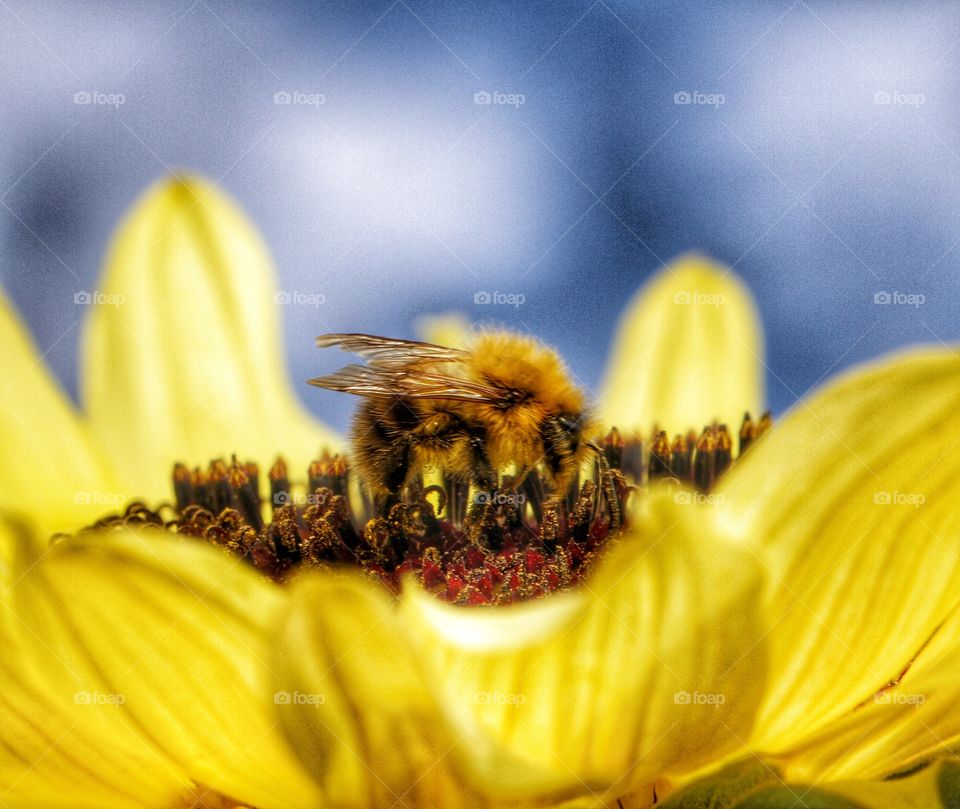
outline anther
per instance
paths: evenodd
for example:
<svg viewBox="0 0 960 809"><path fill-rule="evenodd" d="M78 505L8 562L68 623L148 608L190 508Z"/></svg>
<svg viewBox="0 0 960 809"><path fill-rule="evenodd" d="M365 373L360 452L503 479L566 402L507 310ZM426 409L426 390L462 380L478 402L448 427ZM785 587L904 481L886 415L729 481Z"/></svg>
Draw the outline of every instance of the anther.
<svg viewBox="0 0 960 809"><path fill-rule="evenodd" d="M185 510L190 504L194 502L194 494L191 471L182 463L177 463L174 468L173 477L173 486L177 510L181 512Z"/></svg>
<svg viewBox="0 0 960 809"><path fill-rule="evenodd" d="M712 427L706 425L696 444L694 466L694 484L700 491L708 491L715 478L715 457L716 441Z"/></svg>
<svg viewBox="0 0 960 809"><path fill-rule="evenodd" d="M672 458L672 450L670 442L665 431L658 431L653 439L650 450L649 469L649 478L653 480L672 476L671 462Z"/></svg>
<svg viewBox="0 0 960 809"><path fill-rule="evenodd" d="M282 457L278 457L271 468L269 474L271 497L270 503L275 511L278 506L290 502L290 485L288 475L287 466Z"/></svg>
<svg viewBox="0 0 960 809"><path fill-rule="evenodd" d="M603 442L603 450L610 468L615 469L622 469L625 442L617 428L613 427L606 435Z"/></svg>
<svg viewBox="0 0 960 809"><path fill-rule="evenodd" d="M739 443L738 454L741 455L746 451L756 438L757 434L757 426L752 420L749 411L746 411L739 432Z"/></svg>
<svg viewBox="0 0 960 809"><path fill-rule="evenodd" d="M643 481L644 467L643 457L644 453L643 440L640 432L634 432L630 437L625 440L622 453L622 460L621 469L626 476L639 483Z"/></svg>
<svg viewBox="0 0 960 809"><path fill-rule="evenodd" d="M771 411L768 410L763 413L757 428L757 438L760 437L771 429L773 425L773 420Z"/></svg>
<svg viewBox="0 0 960 809"><path fill-rule="evenodd" d="M729 467L732 461L732 438L726 424L721 424L716 430L716 437L714 467L714 481Z"/></svg>
<svg viewBox="0 0 960 809"><path fill-rule="evenodd" d="M682 481L689 481L691 477L691 464L693 448L688 442L685 437L677 434L671 447L672 453L671 470L674 477Z"/></svg>

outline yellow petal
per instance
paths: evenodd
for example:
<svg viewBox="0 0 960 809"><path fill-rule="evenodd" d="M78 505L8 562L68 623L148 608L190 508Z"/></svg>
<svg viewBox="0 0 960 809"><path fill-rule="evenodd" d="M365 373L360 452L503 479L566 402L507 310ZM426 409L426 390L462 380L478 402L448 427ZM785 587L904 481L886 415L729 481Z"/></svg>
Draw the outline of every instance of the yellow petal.
<svg viewBox="0 0 960 809"><path fill-rule="evenodd" d="M66 698L62 689L52 689L30 669L19 636L33 632L12 605L13 591L22 586L23 576L40 561L39 545L23 525L0 518L0 645L3 649L0 672L0 805L20 809L31 807L50 809L120 807L170 809L192 786L184 770L176 766L132 726L117 706L77 700L72 692Z"/></svg>
<svg viewBox="0 0 960 809"><path fill-rule="evenodd" d="M603 420L624 430L648 431L655 422L672 433L682 433L716 420L737 429L747 409L755 415L764 408L763 337L754 301L748 289L731 271L702 256L691 254L680 258L649 281L628 304L617 331L600 396Z"/></svg>
<svg viewBox="0 0 960 809"><path fill-rule="evenodd" d="M287 809L316 806L319 795L279 734L274 717L268 660L270 639L284 602L283 591L264 582L239 560L193 540L125 532L68 541L56 545L14 586L11 608L16 656L10 663L12 674L28 683L18 710L39 728L21 757L29 764L44 740L39 731L55 736L58 716L69 712L78 723L70 728L84 754L65 777L78 790L85 788L84 770L94 770L91 779L112 783L119 777L102 771L96 751L102 747L108 764L130 749L140 757L129 765L135 770L141 761L171 762L194 783L265 809ZM20 754L18 727L0 726L2 747ZM144 805L152 805L152 794L144 794Z"/></svg>
<svg viewBox="0 0 960 809"><path fill-rule="evenodd" d="M4 346L0 360L0 447L0 508L26 513L49 531L71 529L92 521L109 509L109 504L121 498L85 427L78 418L72 405L48 370L25 326L4 293L0 289L0 345Z"/></svg>
<svg viewBox="0 0 960 809"><path fill-rule="evenodd" d="M39 533L43 530L24 520L21 515L0 511L0 635L9 634L9 627L14 620L9 606L14 589L23 577L39 560L49 546L45 536Z"/></svg>
<svg viewBox="0 0 960 809"><path fill-rule="evenodd" d="M646 501L650 511L638 519L634 534L612 551L580 593L490 612L445 606L414 588L405 595L411 633L429 677L461 736L490 739L531 768L571 775L594 789L610 789L613 796L651 783L663 775L681 779L740 750L750 732L765 673L760 631L752 605L761 587L756 564L715 529L714 506L677 505L664 494L651 494ZM488 779L498 777L492 767L487 768Z"/></svg>
<svg viewBox="0 0 960 809"><path fill-rule="evenodd" d="M403 806L435 808L489 806L478 790L494 784L471 783L465 757L491 753L474 749L467 740L453 735L433 696L438 684L424 679L405 628L399 619L393 598L380 587L355 575L314 574L301 579L293 588L291 608L282 625L276 664L278 716L293 746L320 785L329 804L339 807ZM498 777L514 779L509 758L489 754L499 765ZM539 805L525 801L524 808Z"/></svg>
<svg viewBox="0 0 960 809"><path fill-rule="evenodd" d="M311 420L297 400L286 377L271 261L257 233L241 211L214 186L196 178L176 177L156 184L134 207L116 234L99 288L103 302L92 307L83 347L83 397L95 435L115 461L119 473L142 497L169 497L171 467L176 460L196 465L235 452L242 458L269 464L279 452L290 460L295 474L318 454L321 446L337 440L331 432Z"/></svg>
<svg viewBox="0 0 960 809"><path fill-rule="evenodd" d="M450 312L444 314L423 316L417 319L416 326L417 333L424 341L439 345L450 347L463 347L468 341L472 332L469 320L459 312Z"/></svg>
<svg viewBox="0 0 960 809"><path fill-rule="evenodd" d="M960 403L960 357L950 351L930 351L907 354L856 370L796 406L792 413L744 457L716 489L731 508L722 512L731 530L740 534L743 547L754 551L771 574L763 605L769 626L770 666L769 689L759 716L754 747L770 751L783 749L849 711L899 675L957 602L960 559L958 553L957 498L960 493L960 454L953 449L958 439L956 416Z"/></svg>
<svg viewBox="0 0 960 809"><path fill-rule="evenodd" d="M960 746L960 614L956 611L920 654L897 685L873 696L863 705L805 740L789 753L784 763L785 770L798 779L860 779L881 778L944 754L956 754Z"/></svg>
<svg viewBox="0 0 960 809"><path fill-rule="evenodd" d="M122 716L119 708L114 704L95 705L75 702L72 692L66 699L62 692L51 692L36 682L28 680L5 659L0 665L0 802L11 809L74 809L78 807L93 809L167 809L179 805L192 786L184 770L171 762Z"/></svg>

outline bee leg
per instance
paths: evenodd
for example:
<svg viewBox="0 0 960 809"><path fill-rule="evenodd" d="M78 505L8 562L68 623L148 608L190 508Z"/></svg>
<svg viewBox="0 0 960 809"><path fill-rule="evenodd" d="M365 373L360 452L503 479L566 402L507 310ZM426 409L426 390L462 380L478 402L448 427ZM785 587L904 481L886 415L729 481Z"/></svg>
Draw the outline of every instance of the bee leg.
<svg viewBox="0 0 960 809"><path fill-rule="evenodd" d="M547 473L550 484L550 489L543 501L542 513L544 520L557 521L559 525L566 523L569 506L569 497L576 475L576 470L567 470L571 454L569 440L565 432L554 422L547 421L542 428L544 447L542 462Z"/></svg>
<svg viewBox="0 0 960 809"><path fill-rule="evenodd" d="M621 506L613 474L605 456L601 453L597 456L599 467L599 478L603 494L606 501L610 517L610 531L618 531L622 522Z"/></svg>
<svg viewBox="0 0 960 809"><path fill-rule="evenodd" d="M546 493L542 476L534 467L522 482L522 492L525 498L526 502L530 504L533 516L534 522L539 525L542 519L542 508L546 497Z"/></svg>
<svg viewBox="0 0 960 809"><path fill-rule="evenodd" d="M412 442L406 437L390 445L388 450L384 451L378 459L378 470L380 474L381 489L375 498L378 513L384 517L388 516L392 507L401 501L401 494L409 476L412 456Z"/></svg>
<svg viewBox="0 0 960 809"><path fill-rule="evenodd" d="M473 501L470 505L464 524L471 542L480 545L486 534L493 526L495 514L494 496L497 483L497 475L487 455L482 437L471 436L469 442L472 458L473 482L477 490Z"/></svg>
<svg viewBox="0 0 960 809"><path fill-rule="evenodd" d="M593 443L586 444L596 454L597 472L597 477L609 514L609 527L611 531L618 531L622 525L622 506L617 489L615 473L611 468L603 448Z"/></svg>

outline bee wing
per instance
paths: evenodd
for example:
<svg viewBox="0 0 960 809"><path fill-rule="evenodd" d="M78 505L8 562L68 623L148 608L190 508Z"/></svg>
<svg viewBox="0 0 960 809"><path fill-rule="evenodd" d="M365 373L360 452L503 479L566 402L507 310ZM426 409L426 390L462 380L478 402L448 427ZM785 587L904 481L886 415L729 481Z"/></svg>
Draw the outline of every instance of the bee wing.
<svg viewBox="0 0 960 809"><path fill-rule="evenodd" d="M415 363L403 366L391 365L350 365L330 375L309 380L310 384L328 389L376 398L389 398L402 397L425 400L429 399L486 403L501 402L504 397L504 390L444 374L432 372Z"/></svg>
<svg viewBox="0 0 960 809"><path fill-rule="evenodd" d="M364 357L371 365L378 366L396 367L425 362L452 362L461 361L466 358L468 352L423 342L404 340L357 333L324 334L316 339L317 346L322 348L338 346L344 350Z"/></svg>

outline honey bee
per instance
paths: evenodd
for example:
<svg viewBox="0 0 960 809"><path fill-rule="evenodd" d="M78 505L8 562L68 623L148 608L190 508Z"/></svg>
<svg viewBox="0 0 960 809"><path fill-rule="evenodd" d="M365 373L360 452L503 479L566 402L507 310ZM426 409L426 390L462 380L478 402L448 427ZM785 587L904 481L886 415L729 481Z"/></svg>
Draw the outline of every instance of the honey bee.
<svg viewBox="0 0 960 809"><path fill-rule="evenodd" d="M469 347L462 349L364 334L327 334L316 339L320 348L336 346L365 358L367 365L352 364L332 374L310 380L313 385L364 397L353 420L351 437L354 463L368 488L385 509L397 501L413 475L428 467L434 467L485 492L497 488L498 470L515 463L519 482L532 468L541 467L555 497L564 496L588 454L594 452L608 475L602 451L591 439L597 427L582 391L572 382L559 354L531 337L505 331L480 332ZM619 509L609 485L604 486L613 522L619 523ZM471 508L471 519L483 519L483 515Z"/></svg>

